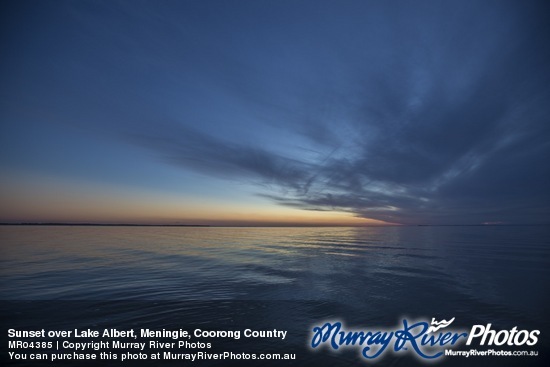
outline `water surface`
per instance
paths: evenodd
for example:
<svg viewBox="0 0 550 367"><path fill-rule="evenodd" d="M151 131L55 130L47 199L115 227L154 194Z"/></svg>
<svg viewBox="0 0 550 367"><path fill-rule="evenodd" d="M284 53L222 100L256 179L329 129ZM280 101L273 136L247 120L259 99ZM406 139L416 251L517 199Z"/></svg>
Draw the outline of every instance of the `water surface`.
<svg viewBox="0 0 550 367"><path fill-rule="evenodd" d="M489 322L509 329L517 324L549 331L547 312L550 284L550 230L545 227L381 227L355 228L227 228L205 227L100 227L66 226L2 226L1 230L0 299L15 301L80 301L97 302L118 301L131 302L154 301L140 311L125 309L120 302L116 309L109 308L110 321L144 323L152 321L169 327L172 321L174 308L153 306L177 303L198 306L180 311L196 320L205 319L204 301L222 318L227 307L243 315L243 323L280 325L306 333L313 323L329 319L338 319L357 326L395 326L402 317L419 318L455 318L464 325ZM246 308L238 311L239 305L260 305L252 312ZM101 323L96 314L81 323ZM234 322L235 315L225 317ZM296 343L306 343L298 338Z"/></svg>

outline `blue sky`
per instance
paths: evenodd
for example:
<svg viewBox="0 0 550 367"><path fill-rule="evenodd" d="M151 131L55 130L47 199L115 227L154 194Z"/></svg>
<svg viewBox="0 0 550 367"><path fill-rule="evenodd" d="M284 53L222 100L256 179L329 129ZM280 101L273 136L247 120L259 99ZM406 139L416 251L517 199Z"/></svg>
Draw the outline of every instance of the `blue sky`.
<svg viewBox="0 0 550 367"><path fill-rule="evenodd" d="M235 224L475 224L488 223L537 224L549 222L549 167L550 65L548 5L535 1L427 1L423 2L327 1L9 1L2 3L1 117L0 196L2 221L58 221Z"/></svg>

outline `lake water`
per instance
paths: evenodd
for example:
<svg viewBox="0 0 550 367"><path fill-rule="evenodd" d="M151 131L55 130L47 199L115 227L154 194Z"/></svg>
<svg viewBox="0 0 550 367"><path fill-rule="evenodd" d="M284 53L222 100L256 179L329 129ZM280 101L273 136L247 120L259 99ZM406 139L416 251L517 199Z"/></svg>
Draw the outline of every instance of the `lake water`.
<svg viewBox="0 0 550 367"><path fill-rule="evenodd" d="M41 226L1 226L0 268L3 323L23 327L37 326L54 328L83 326L128 325L135 327L178 328L182 325L189 326L276 328L290 330L286 344L278 347L298 352L297 365L369 365L356 350L340 353L311 351L306 347L312 326L327 320L340 320L354 327L395 327L404 319L456 319L455 323L468 329L474 324L491 324L502 329L540 329L541 337L536 349L543 355L537 358L519 357L506 359L504 365L530 365L547 363L550 295L550 228L532 226L313 228L134 227ZM440 365L503 365L503 359L478 357L467 360L448 357ZM380 360L381 365L407 365L421 363L414 359L389 355Z"/></svg>

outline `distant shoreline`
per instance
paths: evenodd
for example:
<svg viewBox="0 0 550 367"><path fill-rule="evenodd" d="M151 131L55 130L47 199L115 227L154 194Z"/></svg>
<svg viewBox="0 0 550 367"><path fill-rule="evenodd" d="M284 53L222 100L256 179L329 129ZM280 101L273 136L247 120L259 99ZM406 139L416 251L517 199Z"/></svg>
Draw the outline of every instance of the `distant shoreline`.
<svg viewBox="0 0 550 367"><path fill-rule="evenodd" d="M142 224L120 223L0 223L0 225L7 226L5 225L28 226L97 226L120 227L210 227L210 225L198 225L176 224Z"/></svg>
<svg viewBox="0 0 550 367"><path fill-rule="evenodd" d="M76 223L34 222L13 223L1 222L0 226L77 226L100 227L208 227L237 228L241 227L258 228L266 227L273 228L288 228L309 227L313 228L332 227L348 227L353 228L376 227L508 227L531 226L549 226L550 224L411 224L371 225L323 225L321 224L317 225L313 224L305 225L215 225L193 224L146 224L124 223Z"/></svg>

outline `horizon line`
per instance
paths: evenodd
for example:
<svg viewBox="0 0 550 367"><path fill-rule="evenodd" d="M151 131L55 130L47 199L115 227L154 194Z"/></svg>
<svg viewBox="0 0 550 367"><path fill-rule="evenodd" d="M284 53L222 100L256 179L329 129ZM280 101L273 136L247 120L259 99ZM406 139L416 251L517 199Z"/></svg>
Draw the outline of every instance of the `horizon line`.
<svg viewBox="0 0 550 367"><path fill-rule="evenodd" d="M503 223L479 224L373 224L353 225L331 224L260 224L256 225L248 224L244 225L198 224L173 224L133 223L100 223L78 222L74 223L68 222L18 222L14 223L6 222L0 222L0 226L87 226L110 227L252 227L305 227L425 227L442 227L457 226L455 227L466 226L493 227L522 226L548 226L548 223L530 224L507 224Z"/></svg>

